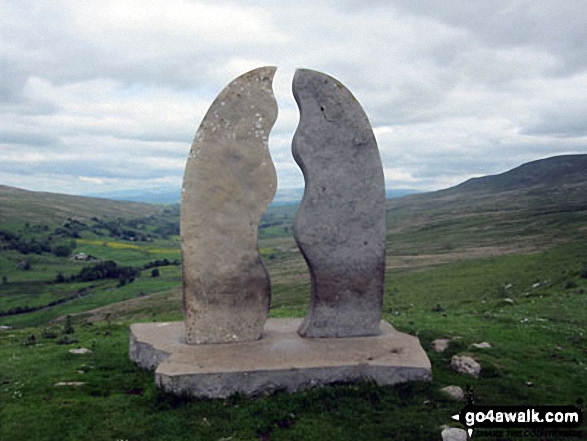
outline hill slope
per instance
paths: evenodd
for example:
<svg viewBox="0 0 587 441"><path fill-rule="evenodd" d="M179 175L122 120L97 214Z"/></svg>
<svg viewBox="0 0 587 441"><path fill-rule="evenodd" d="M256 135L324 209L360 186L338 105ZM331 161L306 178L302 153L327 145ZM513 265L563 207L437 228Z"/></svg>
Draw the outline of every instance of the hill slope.
<svg viewBox="0 0 587 441"><path fill-rule="evenodd" d="M498 175L472 179L449 189L387 200L388 266L413 266L415 259L430 262L440 262L479 256L544 249L563 242L585 240L587 236L587 155L568 155L534 161ZM95 216L102 218L135 218L161 213L165 207L141 203L28 191L0 185L0 222L61 223L68 218L85 219ZM279 212L277 216L281 221L280 231L290 231L292 214L284 217ZM289 245L285 248L297 250L289 232L283 239Z"/></svg>
<svg viewBox="0 0 587 441"><path fill-rule="evenodd" d="M164 207L140 203L116 201L96 198L50 193L29 191L17 188L0 185L0 222L4 223L8 222L55 223L60 223L69 218L74 218L79 220L88 219L95 216L102 218L133 218L147 216L163 212Z"/></svg>
<svg viewBox="0 0 587 441"><path fill-rule="evenodd" d="M439 262L461 258L545 249L560 243L572 241L585 241L587 237L587 155L574 155L549 158L528 163L502 174L472 179L449 189L387 201L388 226L388 264L400 265L401 258L406 256L443 255Z"/></svg>
<svg viewBox="0 0 587 441"><path fill-rule="evenodd" d="M587 183L587 155L567 155L548 158L530 162L498 175L493 175L470 179L450 189L453 192L469 191L500 192L539 186L556 187Z"/></svg>

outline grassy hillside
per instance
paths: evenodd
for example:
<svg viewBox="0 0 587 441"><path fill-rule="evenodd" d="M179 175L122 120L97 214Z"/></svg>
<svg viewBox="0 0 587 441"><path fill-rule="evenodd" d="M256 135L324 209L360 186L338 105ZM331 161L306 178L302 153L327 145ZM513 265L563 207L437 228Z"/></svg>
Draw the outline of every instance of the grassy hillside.
<svg viewBox="0 0 587 441"><path fill-rule="evenodd" d="M542 250L561 243L584 240L587 235L587 155L557 157L529 163L501 175L478 178L449 189L387 201L388 247L389 265L401 266L403 261L425 260L432 263L451 261L455 259Z"/></svg>
<svg viewBox="0 0 587 441"><path fill-rule="evenodd" d="M10 224L16 221L25 221L31 223L44 223L53 224L60 223L69 218L84 220L92 217L107 218L135 218L158 214L162 212L164 208L156 205L128 202L42 192L34 192L0 185L0 224Z"/></svg>
<svg viewBox="0 0 587 441"><path fill-rule="evenodd" d="M495 193L533 187L553 188L575 184L585 184L587 179L587 154L581 155L566 155L547 158L527 163L501 174L476 178L471 179L451 189L450 192L457 193L463 191L470 191L491 192Z"/></svg>
<svg viewBox="0 0 587 441"><path fill-rule="evenodd" d="M253 398L234 396L225 400L196 400L164 395L154 386L153 373L140 369L128 359L128 326L133 322L178 320L182 319L177 207L160 212L132 212L128 218L106 218L106 202L99 201L100 213L74 222L70 213L46 231L36 219L12 214L0 226L11 234L1 238L0 265L0 311L29 306L35 310L0 316L0 324L15 326L0 333L0 440L179 440L378 440L440 440L441 425L459 426L450 417L464 406L444 396L439 389L451 384L461 386L479 404L569 405L587 399L587 340L585 326L587 319L587 192L579 170L567 181L548 181L543 174L554 167L557 160L515 170L515 179L493 178L518 184L495 184L491 177L469 189L466 185L438 192L388 200L387 265L383 317L399 330L418 336L432 363L434 381L381 388L372 384L338 385L292 394L281 393ZM309 274L293 239L291 226L296 206L271 207L261 223L259 247L272 281L271 317L304 317L309 297ZM137 275L83 281L82 269L110 259L120 267L141 269ZM449 368L452 355L469 354L482 365L480 379L457 374ZM73 245L73 252L94 256L95 260L76 261L55 254L59 247ZM452 339L445 353L435 353L429 344L439 336ZM83 356L68 353L75 346L93 350ZM491 349L476 349L472 343L491 342ZM501 440L518 438L492 435L482 439ZM78 386L54 386L60 382L80 382ZM69 321L75 332L66 333ZM22 261L28 261L30 269L23 269ZM60 272L67 280L58 282Z"/></svg>
<svg viewBox="0 0 587 441"><path fill-rule="evenodd" d="M371 440L375 439L438 440L442 424L457 426L449 417L461 409L463 404L451 401L438 390L453 383L474 394L477 404L574 404L587 390L587 344L584 332L587 279L582 277L587 261L587 246L569 244L546 252L472 260L418 272L388 272L383 317L401 331L418 335L432 362L434 379L431 383L414 383L392 387L377 387L371 384L340 385L293 394L279 393L267 397L249 398L235 396L225 400L195 400L166 396L155 388L152 373L140 369L128 359L128 325L137 321L181 320L181 302L178 291L156 293L88 312L73 318L74 333L67 336L78 341L70 346L55 344L66 335L64 321L0 332L0 349L2 390L0 440L117 439L142 440L212 439L271 440ZM298 283L298 294L276 287L271 316L304 315L304 299L295 296L308 288ZM448 367L454 354L468 354L483 366L480 379L456 374ZM430 348L431 340L441 337L452 338L448 351L438 355ZM72 355L67 351L74 346L92 349L91 355ZM470 345L484 341L492 343L492 349L476 349ZM79 386L56 387L58 382L81 382ZM516 438L485 437L492 440Z"/></svg>

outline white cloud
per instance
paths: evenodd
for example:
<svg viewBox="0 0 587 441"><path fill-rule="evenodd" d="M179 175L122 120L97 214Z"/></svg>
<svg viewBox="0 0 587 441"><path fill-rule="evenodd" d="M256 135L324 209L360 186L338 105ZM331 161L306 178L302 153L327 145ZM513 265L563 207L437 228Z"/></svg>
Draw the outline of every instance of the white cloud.
<svg viewBox="0 0 587 441"><path fill-rule="evenodd" d="M405 183L409 185L419 181L418 179L414 178L410 172L404 169L396 168L389 168L385 167L384 170L384 174L386 181L392 181Z"/></svg>
<svg viewBox="0 0 587 441"><path fill-rule="evenodd" d="M78 178L81 182L86 183L101 185L103 185L106 181L105 179L101 178L89 177L83 176L79 176Z"/></svg>

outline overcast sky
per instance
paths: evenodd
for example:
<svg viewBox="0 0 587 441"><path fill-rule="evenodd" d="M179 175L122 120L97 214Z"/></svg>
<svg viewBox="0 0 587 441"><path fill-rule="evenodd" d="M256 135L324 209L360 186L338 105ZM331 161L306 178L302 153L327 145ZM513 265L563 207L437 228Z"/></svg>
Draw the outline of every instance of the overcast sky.
<svg viewBox="0 0 587 441"><path fill-rule="evenodd" d="M436 190L454 185L474 176L499 173L529 161L562 154L587 153L587 0L552 0L334 1L157 1L1 0L0 9L0 184L62 193L83 194L166 186L179 188L190 145L200 121L217 94L236 76L265 64L278 66L274 87L280 113L269 142L281 188L303 187L303 177L291 155L291 139L298 123L298 111L291 92L291 81L296 67L315 69L333 76L347 86L363 106L373 126L383 162L388 189Z"/></svg>

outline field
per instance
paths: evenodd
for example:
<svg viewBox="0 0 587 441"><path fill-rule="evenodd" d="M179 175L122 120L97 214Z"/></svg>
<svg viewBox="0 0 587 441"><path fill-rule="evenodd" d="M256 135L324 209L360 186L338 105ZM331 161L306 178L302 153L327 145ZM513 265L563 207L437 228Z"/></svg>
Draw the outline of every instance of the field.
<svg viewBox="0 0 587 441"><path fill-rule="evenodd" d="M233 396L225 400L191 399L164 395L154 386L153 373L139 368L128 359L128 328L133 322L182 320L178 237L173 228L178 212L139 215L119 220L121 236L110 236L111 230L85 217L78 238L55 235L52 240L67 244L74 239L74 252L94 256L95 260L79 261L45 252L24 255L15 249L0 252L0 275L7 278L0 286L0 324L14 328L0 330L0 440L345 440L440 440L441 426L463 427L450 418L464 406L439 392L445 385L460 385L479 404L570 405L583 402L587 388L587 345L585 326L587 315L587 234L584 211L563 211L537 216L540 207L509 209L511 199L494 199L489 215L481 205L448 198L434 207L432 198L412 196L389 201L386 286L383 315L396 329L418 336L432 363L434 381L382 388L370 383L336 385L297 393L254 397ZM304 317L309 296L309 275L290 233L295 206L273 207L261 223L259 247L273 284L271 317ZM56 275L75 276L85 267L111 259L121 267L141 268L140 276L82 281L75 278L58 284ZM32 237L39 242L71 220L59 219L40 232L36 222L6 222L1 225L29 244ZM471 355L483 366L480 379L454 373L449 365L453 354ZM444 353L433 352L430 342L443 336L452 340ZM70 348L90 348L91 354L70 354ZM472 343L491 342L491 349L476 349ZM6 315L17 307L35 310ZM18 265L24 260L30 261L28 271ZM530 225L528 235L520 231L521 225ZM490 436L482 439L518 439Z"/></svg>

